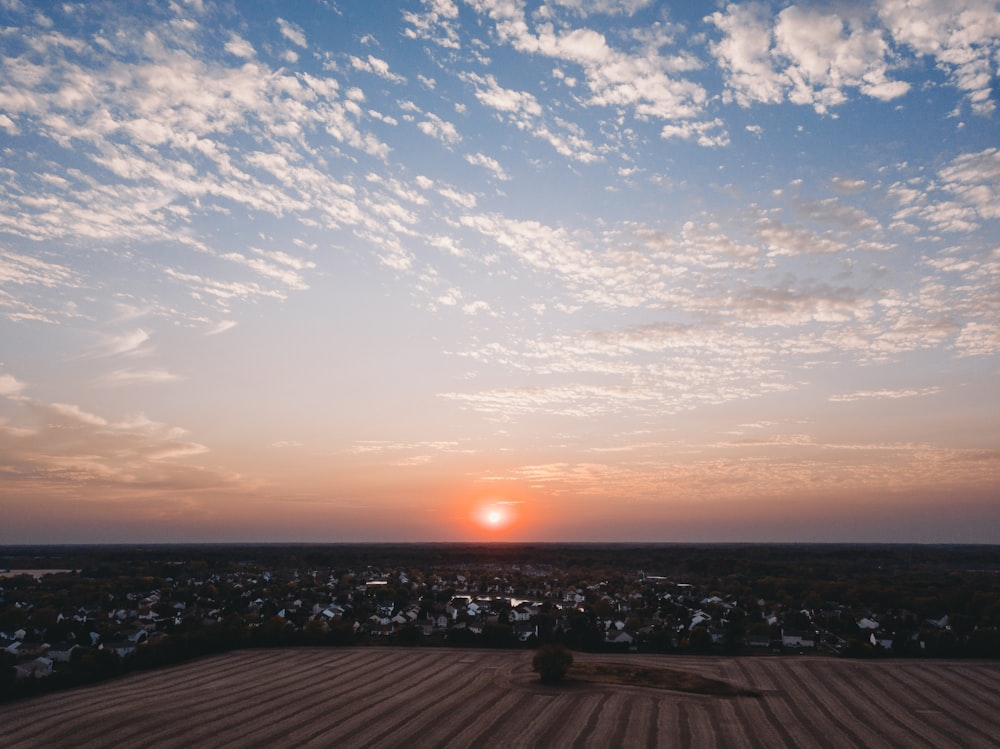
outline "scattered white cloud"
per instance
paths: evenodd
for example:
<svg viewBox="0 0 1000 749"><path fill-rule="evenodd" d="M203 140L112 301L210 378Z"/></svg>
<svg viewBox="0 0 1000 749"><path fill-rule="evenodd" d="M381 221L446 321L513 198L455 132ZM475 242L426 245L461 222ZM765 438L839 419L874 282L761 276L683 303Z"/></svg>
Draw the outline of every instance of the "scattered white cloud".
<svg viewBox="0 0 1000 749"><path fill-rule="evenodd" d="M465 157L470 164L483 167L493 174L496 179L503 181L511 179L502 166L497 160L485 155L481 153L470 154Z"/></svg>
<svg viewBox="0 0 1000 749"><path fill-rule="evenodd" d="M421 122L417 125L421 132L428 136L438 140L447 145L453 145L457 143L462 139L455 125L442 119L433 113L425 113L427 119Z"/></svg>
<svg viewBox="0 0 1000 749"><path fill-rule="evenodd" d="M941 392L941 387L934 386L920 389L887 389L858 391L850 393L831 395L828 399L833 402L849 402L874 399L899 399L931 395Z"/></svg>
<svg viewBox="0 0 1000 749"><path fill-rule="evenodd" d="M235 56L246 59L252 59L255 55L255 51L252 45L247 41L235 33L230 33L230 39L225 45L225 50Z"/></svg>
<svg viewBox="0 0 1000 749"><path fill-rule="evenodd" d="M19 395L25 389L25 384L17 380L14 376L7 374L2 374L0 377L0 396L10 397Z"/></svg>
<svg viewBox="0 0 1000 749"><path fill-rule="evenodd" d="M279 17L277 20L282 36L298 46L304 48L308 46L304 30L296 24L287 21Z"/></svg>
<svg viewBox="0 0 1000 749"><path fill-rule="evenodd" d="M946 3L928 2L907 2L903 0L879 0L877 7L878 16L898 45L907 45L918 54L932 57L938 66L949 74L953 84L965 94L974 112L984 115L994 111L995 103L992 98L992 86L1000 60L1000 6L993 0L958 0Z"/></svg>
<svg viewBox="0 0 1000 749"><path fill-rule="evenodd" d="M825 8L791 5L772 16L768 6L754 3L734 4L706 18L722 32L722 38L709 44L709 48L727 74L727 97L743 106L759 103L776 104L786 99L796 104L811 105L818 113L825 113L847 101L849 89L856 89L867 96L886 101L904 96L911 87L906 81L891 79L891 50L881 29L865 27L863 17L844 17Z"/></svg>
<svg viewBox="0 0 1000 749"><path fill-rule="evenodd" d="M404 84L406 81L405 77L391 72L389 68L389 64L384 60L368 55L365 59L355 56L350 56L349 58L354 69L374 74L384 79L395 83Z"/></svg>
<svg viewBox="0 0 1000 749"><path fill-rule="evenodd" d="M178 375L163 369L119 369L100 377L100 383L111 386L151 384L161 384L175 382L181 379Z"/></svg>

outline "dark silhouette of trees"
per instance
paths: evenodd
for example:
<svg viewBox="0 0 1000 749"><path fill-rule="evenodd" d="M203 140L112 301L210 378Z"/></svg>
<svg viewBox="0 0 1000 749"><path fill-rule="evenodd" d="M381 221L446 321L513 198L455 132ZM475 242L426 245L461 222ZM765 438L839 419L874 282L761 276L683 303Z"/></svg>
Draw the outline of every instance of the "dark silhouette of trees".
<svg viewBox="0 0 1000 749"><path fill-rule="evenodd" d="M572 651L560 644L552 643L541 646L536 652L532 660L532 669L538 673L541 682L551 684L561 682L573 661Z"/></svg>

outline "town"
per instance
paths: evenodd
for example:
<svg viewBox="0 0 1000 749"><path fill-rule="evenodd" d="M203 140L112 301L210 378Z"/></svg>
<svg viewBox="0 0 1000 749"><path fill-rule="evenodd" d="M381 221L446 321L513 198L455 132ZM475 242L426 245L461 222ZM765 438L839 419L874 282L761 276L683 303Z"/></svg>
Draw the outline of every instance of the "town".
<svg viewBox="0 0 1000 749"><path fill-rule="evenodd" d="M1000 547L749 545L449 544L395 545L313 545L0 548L0 697L9 698L77 684L235 648L287 646L357 646L370 645L534 648L545 642L561 642L574 650L779 656L809 653L840 657L1000 657Z"/></svg>

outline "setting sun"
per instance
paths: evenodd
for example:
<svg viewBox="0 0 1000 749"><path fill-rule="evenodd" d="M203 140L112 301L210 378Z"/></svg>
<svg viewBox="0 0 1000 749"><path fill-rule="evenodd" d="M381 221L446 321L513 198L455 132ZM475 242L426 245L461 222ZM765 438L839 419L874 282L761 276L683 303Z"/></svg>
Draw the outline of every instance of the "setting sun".
<svg viewBox="0 0 1000 749"><path fill-rule="evenodd" d="M499 531L509 528L517 518L517 514L512 503L505 500L495 500L482 503L475 507L472 514L473 520L478 527L491 531Z"/></svg>

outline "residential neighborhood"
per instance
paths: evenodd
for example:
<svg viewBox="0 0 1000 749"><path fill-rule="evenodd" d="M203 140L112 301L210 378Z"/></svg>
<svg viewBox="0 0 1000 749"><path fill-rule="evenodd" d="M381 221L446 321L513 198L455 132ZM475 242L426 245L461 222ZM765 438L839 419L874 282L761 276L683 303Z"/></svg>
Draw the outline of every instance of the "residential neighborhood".
<svg viewBox="0 0 1000 749"><path fill-rule="evenodd" d="M688 547L620 548L581 546L488 547L427 545L412 548L352 547L256 551L245 547L81 550L29 557L23 550L0 558L0 657L9 690L57 675L72 683L232 648L297 645L376 645L528 648L556 640L578 650L776 655L817 654L860 657L1000 656L1000 559L995 548L984 547L976 558L935 550L887 548L871 552L872 574L858 575L856 557L835 548Z"/></svg>

